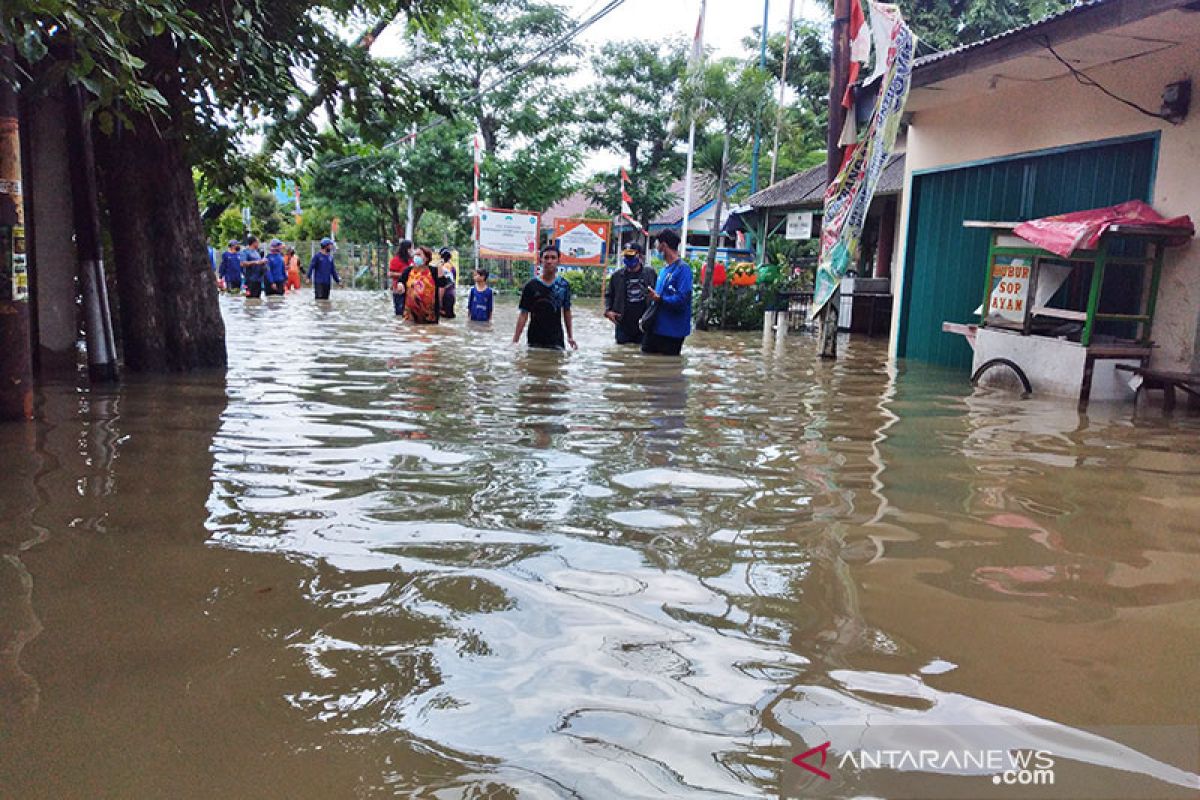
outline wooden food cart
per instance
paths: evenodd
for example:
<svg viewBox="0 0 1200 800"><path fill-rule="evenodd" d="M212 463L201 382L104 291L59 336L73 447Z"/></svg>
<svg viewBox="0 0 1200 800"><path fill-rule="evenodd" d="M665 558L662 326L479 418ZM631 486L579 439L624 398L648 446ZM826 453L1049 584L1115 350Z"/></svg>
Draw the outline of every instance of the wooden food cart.
<svg viewBox="0 0 1200 800"><path fill-rule="evenodd" d="M1091 400L1129 400L1135 398L1140 379L1135 373L1148 367L1156 305L1166 246L1181 237L1179 228L1155 225L1113 225L1106 230L1095 249L1075 251L1067 258L1040 248L1012 233L1019 223L966 221L964 227L988 229L991 235L979 321L975 326L944 322L943 331L965 335L974 350L972 382L987 384L1017 378L1027 394L1036 393L1076 399L1082 409Z"/></svg>

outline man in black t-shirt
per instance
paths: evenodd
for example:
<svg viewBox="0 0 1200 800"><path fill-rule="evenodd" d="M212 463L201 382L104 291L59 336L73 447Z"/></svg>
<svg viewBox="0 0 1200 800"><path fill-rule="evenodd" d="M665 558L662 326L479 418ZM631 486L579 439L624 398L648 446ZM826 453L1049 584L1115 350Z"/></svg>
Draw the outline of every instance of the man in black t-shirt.
<svg viewBox="0 0 1200 800"><path fill-rule="evenodd" d="M571 310L571 291L569 283L558 273L559 253L556 247L548 246L542 250L540 274L524 286L519 303L519 314L513 340L514 344L518 343L527 323L529 327L527 340L530 347L543 348L565 350L563 332L564 324L566 329L566 341L574 349L579 349L573 337L573 322Z"/></svg>
<svg viewBox="0 0 1200 800"><path fill-rule="evenodd" d="M631 243L623 250L622 267L610 277L604 293L605 317L614 323L616 342L620 344L633 343L640 344L644 337L639 324L642 316L649 304L648 290L655 287L657 276L654 270L643 266L643 248L638 243Z"/></svg>

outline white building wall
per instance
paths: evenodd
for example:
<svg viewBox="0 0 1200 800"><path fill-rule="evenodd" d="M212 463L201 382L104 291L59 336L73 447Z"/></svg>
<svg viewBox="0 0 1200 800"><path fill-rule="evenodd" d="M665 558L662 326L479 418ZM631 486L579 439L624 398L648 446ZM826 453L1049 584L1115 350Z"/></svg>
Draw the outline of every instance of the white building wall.
<svg viewBox="0 0 1200 800"><path fill-rule="evenodd" d="M891 354L896 353L907 251L912 172L1155 131L1161 132L1157 172L1154 182L1152 205L1165 216L1188 215L1200 224L1200 84L1196 88L1189 117L1179 125L1151 118L1067 77L1044 82L999 81L995 89L913 114L907 145L906 185L901 212L901 237L893 280L895 300L891 338ZM1152 365L1168 369L1200 369L1200 244L1195 243L1169 251L1158 301L1153 337L1158 345ZM1163 89L1169 82L1200 77L1200 37L1189 36L1186 43L1155 53L1090 70L1088 74L1115 93L1157 111Z"/></svg>

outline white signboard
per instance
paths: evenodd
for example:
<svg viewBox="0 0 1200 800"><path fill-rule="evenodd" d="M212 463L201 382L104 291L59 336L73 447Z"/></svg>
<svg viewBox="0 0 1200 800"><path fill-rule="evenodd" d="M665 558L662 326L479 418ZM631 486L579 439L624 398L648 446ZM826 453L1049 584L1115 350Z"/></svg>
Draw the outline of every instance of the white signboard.
<svg viewBox="0 0 1200 800"><path fill-rule="evenodd" d="M559 238L560 251L573 260L582 261L593 261L599 265L604 251L605 241L587 226L581 223L564 232Z"/></svg>
<svg viewBox="0 0 1200 800"><path fill-rule="evenodd" d="M788 240L806 240L812 238L814 212L809 212L797 212L788 214L786 222L786 231L785 238Z"/></svg>
<svg viewBox="0 0 1200 800"><path fill-rule="evenodd" d="M538 247L539 215L533 212L492 209L482 209L479 218L479 252L482 257L536 260Z"/></svg>
<svg viewBox="0 0 1200 800"><path fill-rule="evenodd" d="M1026 317L1031 269L1027 259L1000 256L993 265L992 278L992 290L990 294L987 317L989 322L1002 322L1023 324Z"/></svg>

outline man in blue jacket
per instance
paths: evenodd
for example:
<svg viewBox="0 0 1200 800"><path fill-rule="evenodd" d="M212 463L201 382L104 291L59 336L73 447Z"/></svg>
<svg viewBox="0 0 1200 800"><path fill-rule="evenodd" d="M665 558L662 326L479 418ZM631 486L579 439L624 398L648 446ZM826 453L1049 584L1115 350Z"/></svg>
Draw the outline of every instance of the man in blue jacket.
<svg viewBox="0 0 1200 800"><path fill-rule="evenodd" d="M228 249L222 255L219 270L219 276L222 280L226 290L234 294L240 294L242 290L243 278L240 251L240 243L237 239L228 241Z"/></svg>
<svg viewBox="0 0 1200 800"><path fill-rule="evenodd" d="M680 236L675 231L668 229L659 233L656 238L656 247L666 266L658 275L655 289L648 289L649 298L658 304L658 311L645 334L642 344L642 352L646 353L679 356L684 340L691 332L693 278L691 267L679 257Z"/></svg>
<svg viewBox="0 0 1200 800"><path fill-rule="evenodd" d="M340 284L340 279L332 257L333 241L327 237L320 241L320 251L314 255L310 263L309 272L317 300L326 300L330 297L331 285L331 280Z"/></svg>

